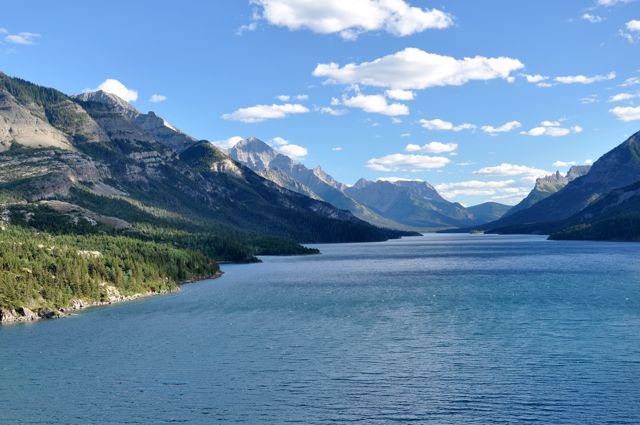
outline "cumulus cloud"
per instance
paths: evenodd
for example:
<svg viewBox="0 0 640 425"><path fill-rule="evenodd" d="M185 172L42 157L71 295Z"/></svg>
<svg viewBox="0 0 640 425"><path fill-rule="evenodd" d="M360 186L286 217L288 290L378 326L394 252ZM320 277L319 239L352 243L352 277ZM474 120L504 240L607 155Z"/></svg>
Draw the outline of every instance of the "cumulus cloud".
<svg viewBox="0 0 640 425"><path fill-rule="evenodd" d="M228 120L239 121L247 123L256 123L271 119L281 119L293 114L300 114L309 112L308 108L300 104L293 104L288 103L284 104L258 105L245 108L241 108L233 112L222 115L223 119Z"/></svg>
<svg viewBox="0 0 640 425"><path fill-rule="evenodd" d="M411 152L416 153L416 152L427 153L451 153L457 151L458 145L454 143L443 143L435 141L421 146L414 144L410 144L406 145L405 149L407 152Z"/></svg>
<svg viewBox="0 0 640 425"><path fill-rule="evenodd" d="M552 173L545 170L527 166L507 163L502 163L500 165L482 168L473 172L475 174L483 175L506 176L514 176L543 177Z"/></svg>
<svg viewBox="0 0 640 425"><path fill-rule="evenodd" d="M96 91L101 90L108 93L113 94L126 101L127 102L132 102L138 100L138 92L135 90L127 88L124 84L119 81L115 79L107 79L96 88L94 89L88 89L84 91Z"/></svg>
<svg viewBox="0 0 640 425"><path fill-rule="evenodd" d="M446 198L451 199L461 196L486 196L507 194L510 197L519 196L524 197L528 192L527 186L519 186L516 180L510 179L508 180L487 181L473 180L438 184L435 187L442 196Z"/></svg>
<svg viewBox="0 0 640 425"><path fill-rule="evenodd" d="M539 83L541 82L549 79L549 77L538 74L533 75L529 74L521 74L522 76L526 78L527 82L532 83Z"/></svg>
<svg viewBox="0 0 640 425"><path fill-rule="evenodd" d="M300 101L304 101L308 100L309 96L305 94L302 94L293 96L289 95L279 95L275 98L283 102L286 102L292 99L294 99Z"/></svg>
<svg viewBox="0 0 640 425"><path fill-rule="evenodd" d="M385 155L379 158L372 158L367 163L367 167L373 170L388 172L415 172L441 168L451 161L445 157L410 154L398 154Z"/></svg>
<svg viewBox="0 0 640 425"><path fill-rule="evenodd" d="M269 144L278 152L295 160L300 160L304 159L308 155L308 151L305 147L291 143L287 140L281 137L277 136L270 139Z"/></svg>
<svg viewBox="0 0 640 425"><path fill-rule="evenodd" d="M640 20L630 20L625 25L625 29L620 31L620 35L627 39L630 43L640 39Z"/></svg>
<svg viewBox="0 0 640 425"><path fill-rule="evenodd" d="M391 89L393 90L386 90L385 92L386 96L392 99L396 100L400 100L407 101L412 100L415 98L415 94L413 91L409 90L395 89Z"/></svg>
<svg viewBox="0 0 640 425"><path fill-rule="evenodd" d="M342 102L345 106L352 108L358 108L364 110L365 112L381 114L390 116L409 115L409 109L406 105L399 103L388 103L386 98L382 95L369 95L357 94L351 97L344 96Z"/></svg>
<svg viewBox="0 0 640 425"><path fill-rule="evenodd" d="M628 122L629 121L633 121L640 120L640 107L616 107L608 111L613 114L620 120Z"/></svg>
<svg viewBox="0 0 640 425"><path fill-rule="evenodd" d="M581 17L581 19L591 23L599 23L603 21L605 19L602 17L597 15L593 15L588 13L584 13Z"/></svg>
<svg viewBox="0 0 640 425"><path fill-rule="evenodd" d="M427 52L416 48L407 48L396 53L379 58L372 61L358 64L352 63L341 66L337 63L319 64L312 73L317 77L325 77L334 82L345 84L358 84L395 89L412 90L419 90L439 86L459 86L471 81L485 81L499 78L507 80L511 73L524 67L519 60L506 57L490 58L481 56L459 59Z"/></svg>
<svg viewBox="0 0 640 425"><path fill-rule="evenodd" d="M150 97L149 101L153 103L159 103L163 102L167 100L167 97L163 95L158 94L154 94Z"/></svg>
<svg viewBox="0 0 640 425"><path fill-rule="evenodd" d="M622 92L624 93L619 93L610 97L609 102L617 102L634 99L635 98L640 97L640 93L630 93Z"/></svg>
<svg viewBox="0 0 640 425"><path fill-rule="evenodd" d="M579 100L581 104L591 104L597 102L597 95L591 95L580 98Z"/></svg>
<svg viewBox="0 0 640 425"><path fill-rule="evenodd" d="M489 134L494 135L498 133L502 133L509 132L522 126L521 122L515 121L510 121L498 127L495 127L486 125L481 127L482 131Z"/></svg>
<svg viewBox="0 0 640 425"><path fill-rule="evenodd" d="M610 72L609 74L603 75L587 76L583 75L563 76L556 77L554 80L561 84L591 84L597 82L611 80L616 78L616 72Z"/></svg>
<svg viewBox="0 0 640 425"><path fill-rule="evenodd" d="M234 136L227 139L222 140L212 141L211 143L218 147L226 150L231 148L235 146L238 142L242 141L244 139L240 136Z"/></svg>
<svg viewBox="0 0 640 425"><path fill-rule="evenodd" d="M563 161L556 161L552 164L554 167L563 168L577 165L578 164L574 161L567 162Z"/></svg>
<svg viewBox="0 0 640 425"><path fill-rule="evenodd" d="M640 85L640 77L629 77L631 78L627 78L622 84L619 85L622 87L631 87L636 85Z"/></svg>
<svg viewBox="0 0 640 425"><path fill-rule="evenodd" d="M424 9L412 6L403 0L351 0L347 2L340 0L252 0L253 4L261 7L261 12L253 19L263 19L273 25L294 30L307 29L320 34L339 34L344 40L355 40L362 33L373 31L385 31L397 36L406 36L424 31L428 29L446 29L454 23L451 15L437 9Z"/></svg>
<svg viewBox="0 0 640 425"><path fill-rule="evenodd" d="M419 122L422 127L429 130L452 131L456 132L464 130L472 130L476 128L474 124L465 123L458 125L454 125L453 123L439 119L433 119L429 120L425 119L420 119Z"/></svg>
<svg viewBox="0 0 640 425"><path fill-rule="evenodd" d="M597 0L596 3L599 6L606 7L610 7L630 2L632 0Z"/></svg>
<svg viewBox="0 0 640 425"><path fill-rule="evenodd" d="M528 131L523 131L519 134L526 135L536 137L542 136L561 137L569 135L573 133L575 134L583 132L583 128L579 126L575 126L568 128L561 127L561 121L542 121L540 126L533 128Z"/></svg>
<svg viewBox="0 0 640 425"><path fill-rule="evenodd" d="M317 109L320 113L335 116L341 116L347 113L347 110L343 109L339 109L331 107L322 107Z"/></svg>
<svg viewBox="0 0 640 425"><path fill-rule="evenodd" d="M37 40L42 36L38 33L26 32L21 32L16 34L9 34L4 37L5 42L12 44L25 45L31 45L35 44ZM4 32L6 34L9 32L5 29Z"/></svg>
<svg viewBox="0 0 640 425"><path fill-rule="evenodd" d="M379 177L375 180L380 181L381 181L393 183L398 182L424 182L424 180L420 179L413 179L400 177L392 176L390 177Z"/></svg>
<svg viewBox="0 0 640 425"><path fill-rule="evenodd" d="M339 147L335 147L331 148L332 151L337 152L343 151L343 148L338 146Z"/></svg>

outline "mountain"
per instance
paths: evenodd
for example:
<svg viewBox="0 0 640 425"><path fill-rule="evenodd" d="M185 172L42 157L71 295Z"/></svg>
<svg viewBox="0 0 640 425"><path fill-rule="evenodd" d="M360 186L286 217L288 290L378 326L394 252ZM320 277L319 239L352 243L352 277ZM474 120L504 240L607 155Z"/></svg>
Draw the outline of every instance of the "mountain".
<svg viewBox="0 0 640 425"><path fill-rule="evenodd" d="M346 186L327 174L319 167L310 169L285 155L279 153L273 148L257 138L251 137L241 141L228 150L229 157L245 165L261 176L281 186L291 190L331 204L338 208L350 211L357 217L375 225L396 228L406 227L401 224L377 214L369 208L348 196L343 192Z"/></svg>
<svg viewBox="0 0 640 425"><path fill-rule="evenodd" d="M419 181L369 181L365 179L360 179L352 186L344 189L345 194L382 216L410 227L420 229L428 229L467 225L481 223L474 215L460 204L450 202L441 197L434 187L427 182Z"/></svg>
<svg viewBox="0 0 640 425"><path fill-rule="evenodd" d="M640 181L629 186L614 190L575 215L559 224L550 237L552 239L597 240L640 241Z"/></svg>
<svg viewBox="0 0 640 425"><path fill-rule="evenodd" d="M491 223L481 226L482 230L500 233L505 232L545 233L554 228L553 224L565 220L581 211L602 197L616 189L633 184L640 180L640 132L631 136L624 142L598 159L585 175L576 178L569 182L565 187L527 208L509 215Z"/></svg>
<svg viewBox="0 0 640 425"><path fill-rule="evenodd" d="M467 206L467 210L472 213L477 221L481 223L485 223L489 222L494 221L504 216L507 212L511 211L512 207L508 205L502 204L495 202L487 202L472 206L468 207Z"/></svg>
<svg viewBox="0 0 640 425"><path fill-rule="evenodd" d="M194 246L197 239L206 241L208 253L217 258L249 258L259 252L304 252L295 242L333 242L382 240L403 234L373 226L334 206L285 189L259 176L207 142L200 141L182 132L152 112L145 115L117 96L101 91L70 97L58 91L0 74L0 202L7 205L27 202L40 212L39 202L43 200L60 200L97 214L121 219L129 223L131 231L144 238Z"/></svg>
<svg viewBox="0 0 640 425"><path fill-rule="evenodd" d="M551 175L536 179L534 187L527 197L508 211L507 216L528 208L562 189L570 182L584 175L589 171L590 167L589 165L585 165L581 166L572 166L565 176L561 175L559 171Z"/></svg>
<svg viewBox="0 0 640 425"><path fill-rule="evenodd" d="M420 230L478 224L493 220L501 216L497 212L485 214L481 208L477 209L478 215L465 209L462 205L450 202L441 197L433 186L424 182L396 181L383 181L373 182L362 179L351 187L339 182L318 167L311 169L278 152L273 148L257 138L249 138L239 142L228 150L229 156L250 168L257 173L281 186L317 199L326 201L339 208L348 210L361 219L376 225L401 229Z"/></svg>

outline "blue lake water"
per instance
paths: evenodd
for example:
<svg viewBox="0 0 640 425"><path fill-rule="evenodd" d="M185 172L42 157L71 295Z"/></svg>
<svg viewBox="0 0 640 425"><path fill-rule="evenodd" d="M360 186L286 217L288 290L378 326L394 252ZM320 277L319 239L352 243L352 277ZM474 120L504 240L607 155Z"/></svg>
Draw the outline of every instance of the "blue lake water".
<svg viewBox="0 0 640 425"><path fill-rule="evenodd" d="M180 293L87 311L73 318L0 328L0 424L318 423L525 423L640 423L640 244L548 241L539 236L428 235L383 243L321 245L322 256L266 258L262 264L225 266L223 278L184 286Z"/></svg>

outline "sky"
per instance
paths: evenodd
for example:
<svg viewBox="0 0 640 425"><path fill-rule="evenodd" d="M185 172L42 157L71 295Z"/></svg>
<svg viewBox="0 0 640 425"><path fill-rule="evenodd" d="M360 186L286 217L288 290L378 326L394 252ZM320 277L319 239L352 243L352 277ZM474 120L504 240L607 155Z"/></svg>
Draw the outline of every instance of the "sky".
<svg viewBox="0 0 640 425"><path fill-rule="evenodd" d="M228 147L240 138L255 136L310 167L318 166L348 185L359 179L419 179L433 184L446 198L468 206L490 200L514 205L528 193L537 177L593 161L640 129L640 0L437 1L415 0L295 0L125 1L96 2L24 0L3 2L0 18L0 71L71 94L100 88L121 96L142 112L153 111L188 134Z"/></svg>

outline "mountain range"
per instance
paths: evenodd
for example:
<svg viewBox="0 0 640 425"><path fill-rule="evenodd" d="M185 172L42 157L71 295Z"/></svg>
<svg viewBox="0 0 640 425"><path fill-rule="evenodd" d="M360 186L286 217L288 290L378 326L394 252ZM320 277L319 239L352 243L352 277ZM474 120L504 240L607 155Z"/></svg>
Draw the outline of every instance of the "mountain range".
<svg viewBox="0 0 640 425"><path fill-rule="evenodd" d="M555 175L548 179L539 180L537 187L523 203L534 201L520 209L516 207L502 218L475 228L474 230L495 233L528 233L551 234L553 238L632 240L637 240L640 229L640 210L638 202L638 185L640 181L640 131L600 158L589 168L573 169L566 177Z"/></svg>
<svg viewBox="0 0 640 425"><path fill-rule="evenodd" d="M204 242L210 254L217 259L249 259L260 253L305 252L297 243L319 242L378 241L410 234L374 226L331 204L287 189L258 175L206 141L200 141L182 132L154 113L141 113L117 96L101 91L68 96L56 90L35 85L0 73L0 202L10 218L12 210L27 211L35 224L40 213L67 215L67 211L89 211L91 215L116 219L127 224L119 228L143 238L166 241L191 247ZM64 204L45 203L52 200L64 202L65 208L54 207Z"/></svg>
<svg viewBox="0 0 640 425"><path fill-rule="evenodd" d="M445 199L427 182L415 180L371 181L361 179L351 187L339 182L319 167L311 169L281 153L261 140L253 137L238 142L227 151L230 157L250 168L255 172L283 187L329 203L339 208L348 210L361 219L379 226L420 231L482 224L499 218L511 207L496 203L489 203L467 208L458 203L451 202Z"/></svg>

